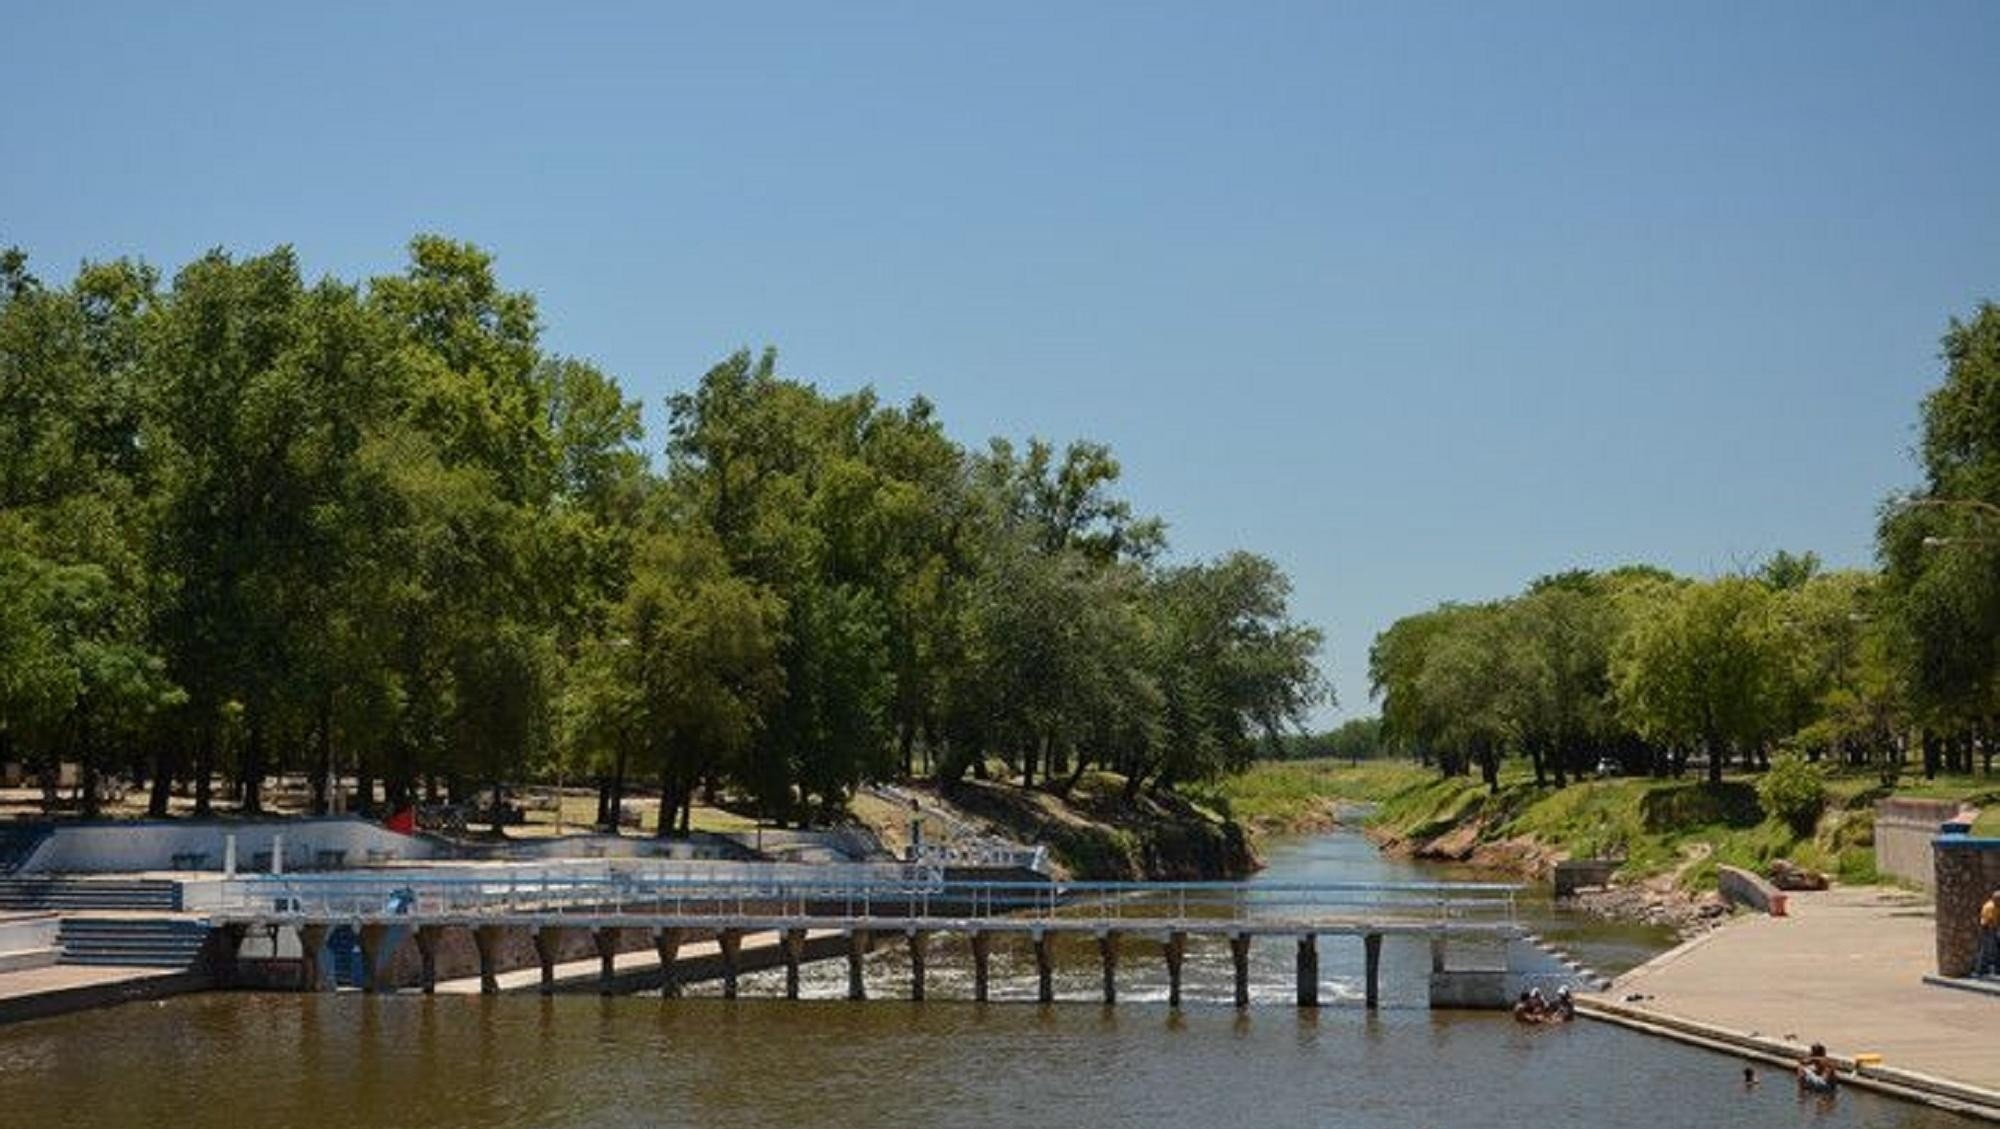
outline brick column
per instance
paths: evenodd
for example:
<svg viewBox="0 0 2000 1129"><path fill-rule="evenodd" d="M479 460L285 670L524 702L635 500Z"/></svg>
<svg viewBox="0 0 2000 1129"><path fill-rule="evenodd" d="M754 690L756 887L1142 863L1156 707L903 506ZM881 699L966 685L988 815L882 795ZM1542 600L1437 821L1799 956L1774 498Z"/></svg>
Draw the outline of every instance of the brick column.
<svg viewBox="0 0 2000 1129"><path fill-rule="evenodd" d="M1985 899L2000 889L2000 839L1970 837L1964 824L1946 823L1942 834L1932 841L1936 905L1936 945L1938 974L1949 977L1970 976L1975 966L1979 942L1978 912Z"/></svg>

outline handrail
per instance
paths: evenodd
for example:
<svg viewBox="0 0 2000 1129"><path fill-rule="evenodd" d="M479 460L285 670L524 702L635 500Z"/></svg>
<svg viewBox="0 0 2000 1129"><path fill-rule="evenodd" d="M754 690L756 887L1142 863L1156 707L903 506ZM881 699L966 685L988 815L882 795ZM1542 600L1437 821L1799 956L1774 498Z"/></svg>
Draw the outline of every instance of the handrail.
<svg viewBox="0 0 2000 1129"><path fill-rule="evenodd" d="M559 919L566 915L646 915L689 919L815 917L904 921L1014 917L1065 923L1094 922L1107 927L1123 921L1299 920L1351 923L1357 918L1429 922L1514 921L1516 885L1496 883L1390 882L1060 882L945 880L939 871L916 868L894 878L864 878L849 874L717 875L622 873L596 874L510 868L502 873L467 876L426 874L244 876L227 883L216 916L243 918L524 915Z"/></svg>

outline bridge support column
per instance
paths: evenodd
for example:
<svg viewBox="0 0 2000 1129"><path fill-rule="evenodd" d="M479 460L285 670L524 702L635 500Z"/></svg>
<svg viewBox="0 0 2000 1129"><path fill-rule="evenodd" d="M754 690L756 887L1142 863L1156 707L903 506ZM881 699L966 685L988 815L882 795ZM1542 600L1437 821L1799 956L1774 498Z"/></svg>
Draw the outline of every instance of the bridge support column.
<svg viewBox="0 0 2000 1129"><path fill-rule="evenodd" d="M1038 999L1042 1004L1054 1003L1053 976L1054 964L1053 945L1054 937L1044 930L1037 929L1033 932L1032 937L1037 967L1038 991Z"/></svg>
<svg viewBox="0 0 2000 1129"><path fill-rule="evenodd" d="M424 995L435 995L437 949L442 933L441 926L421 926L414 932L420 959L420 987Z"/></svg>
<svg viewBox="0 0 2000 1129"><path fill-rule="evenodd" d="M1187 939L1187 932L1176 930L1168 934L1163 946L1165 961L1169 977L1169 1007L1177 1008L1181 1006L1182 969Z"/></svg>
<svg viewBox="0 0 2000 1129"><path fill-rule="evenodd" d="M971 934L970 940L974 964L974 998L976 1002L983 1003L988 1002L991 935L982 931L976 931Z"/></svg>
<svg viewBox="0 0 2000 1129"><path fill-rule="evenodd" d="M743 935L740 929L729 928L721 930L717 937L723 972L723 998L729 1000L737 999L740 968L740 949Z"/></svg>
<svg viewBox="0 0 2000 1129"><path fill-rule="evenodd" d="M325 948L329 927L325 925L309 924L296 927L301 948L301 990L308 992L329 991L331 986L324 958Z"/></svg>
<svg viewBox="0 0 2000 1129"><path fill-rule="evenodd" d="M807 934L804 928L792 928L785 931L782 938L782 953L785 966L785 992L787 1000L798 1000L800 995L800 966L804 956Z"/></svg>
<svg viewBox="0 0 2000 1129"><path fill-rule="evenodd" d="M1363 936L1365 969L1365 1005L1368 1010L1377 1010L1379 1002L1379 979L1382 935L1378 933L1368 933Z"/></svg>
<svg viewBox="0 0 2000 1129"><path fill-rule="evenodd" d="M363 924L357 932L362 960L362 989L364 993L373 994L380 991L393 950L389 942L390 926L379 923Z"/></svg>
<svg viewBox="0 0 2000 1129"><path fill-rule="evenodd" d="M848 1000L859 1001L867 999L863 965L863 960L871 945L870 933L866 930L857 929L849 931L848 964Z"/></svg>
<svg viewBox="0 0 2000 1129"><path fill-rule="evenodd" d="M1250 1002L1248 961L1251 937L1248 932L1238 931L1230 934L1229 939L1234 975L1234 1003L1239 1009L1248 1007Z"/></svg>
<svg viewBox="0 0 2000 1129"><path fill-rule="evenodd" d="M1319 1004L1319 979L1316 935L1304 934L1297 938L1296 983L1297 1005L1302 1008L1317 1008Z"/></svg>
<svg viewBox="0 0 2000 1129"><path fill-rule="evenodd" d="M676 965L678 951L686 934L684 929L675 927L661 928L655 935L654 940L662 977L662 998L677 998L682 992Z"/></svg>
<svg viewBox="0 0 2000 1129"><path fill-rule="evenodd" d="M592 939L599 957L599 991L602 996L614 995L615 973L615 960L619 931L615 928L598 928L592 930Z"/></svg>
<svg viewBox="0 0 2000 1129"><path fill-rule="evenodd" d="M474 928L473 935L478 957L481 994L497 994L499 990L497 975L498 952L502 939L502 927L495 925L481 925Z"/></svg>
<svg viewBox="0 0 2000 1129"><path fill-rule="evenodd" d="M540 991L542 995L553 995L555 986L555 965L561 939L561 927L545 926L534 930L534 943L540 968Z"/></svg>
<svg viewBox="0 0 2000 1129"><path fill-rule="evenodd" d="M1119 935L1116 930L1105 930L1096 937L1101 958L1103 999L1106 1004L1115 1004L1117 999L1116 975Z"/></svg>
<svg viewBox="0 0 2000 1129"><path fill-rule="evenodd" d="M241 946L248 933L248 926L241 924L225 924L215 931L215 947L212 954L211 967L218 984L227 987L236 984Z"/></svg>
<svg viewBox="0 0 2000 1129"><path fill-rule="evenodd" d="M924 931L912 929L906 932L911 964L911 1000L920 1002L925 999L926 963L928 934Z"/></svg>

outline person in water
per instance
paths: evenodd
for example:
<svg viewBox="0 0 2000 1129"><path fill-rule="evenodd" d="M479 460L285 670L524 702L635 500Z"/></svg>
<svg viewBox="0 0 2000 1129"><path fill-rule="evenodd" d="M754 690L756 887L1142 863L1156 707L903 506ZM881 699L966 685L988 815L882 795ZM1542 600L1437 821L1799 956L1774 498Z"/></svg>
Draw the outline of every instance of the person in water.
<svg viewBox="0 0 2000 1129"><path fill-rule="evenodd" d="M1565 985L1558 988L1556 999L1551 1010L1551 1016L1554 1021L1565 1022L1573 1019L1575 1015L1575 1005L1569 986Z"/></svg>
<svg viewBox="0 0 2000 1129"><path fill-rule="evenodd" d="M1802 1087L1820 1091L1831 1091L1836 1085L1836 1068L1823 1043L1814 1043L1797 1068L1798 1081Z"/></svg>
<svg viewBox="0 0 2000 1129"><path fill-rule="evenodd" d="M1545 1009L1538 989L1524 989L1520 994L1513 1009L1514 1018L1522 1022L1529 1023L1540 1022Z"/></svg>

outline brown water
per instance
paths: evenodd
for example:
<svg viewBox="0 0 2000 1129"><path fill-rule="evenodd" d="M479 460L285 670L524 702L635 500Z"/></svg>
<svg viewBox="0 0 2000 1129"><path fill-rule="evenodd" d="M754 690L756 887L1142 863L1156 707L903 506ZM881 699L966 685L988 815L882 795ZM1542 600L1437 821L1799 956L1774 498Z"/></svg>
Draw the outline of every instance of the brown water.
<svg viewBox="0 0 2000 1129"><path fill-rule="evenodd" d="M1372 1016L1352 1002L1361 946L1322 941L1323 996L1335 1004L1310 1014L1291 1008L1289 946L1260 945L1254 973L1264 1005L1240 1014L1231 1007L1227 952L1190 952L1187 1007L1177 1014L1163 1006L1164 980L1154 948L1133 944L1120 966L1120 1005L1089 1003L1099 984L1094 949L1064 953L1058 1005L967 1003L966 960L955 941L939 939L930 952L930 1001L843 1002L844 967L810 968L804 989L821 999L785 1003L775 976L749 977L744 999L391 997L218 994L129 1006L0 1029L0 1126L231 1128L353 1126L444 1128L690 1126L1597 1126L1618 1129L1735 1126L1956 1126L1976 1123L1850 1090L1827 1102L1799 1098L1786 1076L1760 1068L1764 1084L1746 1092L1739 1061L1597 1024L1523 1029L1504 1016L1431 1013L1420 1006L1427 951L1390 944L1384 954L1389 1004ZM1350 837L1329 835L1279 851L1268 874L1276 881L1409 876ZM1598 960L1641 954L1660 939L1562 922ZM995 951L996 997L1033 997L1033 968L1025 954ZM897 952L870 958L870 990L881 997L905 992L908 965Z"/></svg>

